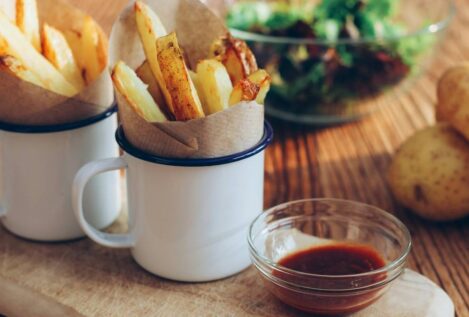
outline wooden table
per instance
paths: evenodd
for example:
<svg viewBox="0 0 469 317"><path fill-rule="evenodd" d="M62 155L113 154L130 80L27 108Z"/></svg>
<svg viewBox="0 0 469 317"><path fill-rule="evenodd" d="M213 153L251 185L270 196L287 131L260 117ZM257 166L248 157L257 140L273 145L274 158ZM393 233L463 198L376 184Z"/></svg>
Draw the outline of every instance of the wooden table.
<svg viewBox="0 0 469 317"><path fill-rule="evenodd" d="M469 57L469 37L460 30L469 28L469 2L458 0L458 19L452 27L447 40L434 65L406 96L399 96L380 111L360 122L318 130L306 129L275 122L276 139L267 152L265 175L265 206L269 207L285 201L307 197L332 197L352 199L376 205L394 213L411 229L414 245L409 260L409 267L422 273L444 288L453 300L459 317L469 317L469 220L453 223L437 224L424 221L398 206L390 195L384 176L394 151L413 132L433 122L433 107L435 99L435 82L445 68ZM263 288L253 268L227 280L204 284L183 284L164 280L146 273L135 264L127 250L114 250L101 247L87 239L69 243L49 244L32 243L19 239L0 229L0 274L70 306L87 316L295 316L296 312L278 303ZM115 17L127 0L72 0L76 5L88 11L109 31Z"/></svg>

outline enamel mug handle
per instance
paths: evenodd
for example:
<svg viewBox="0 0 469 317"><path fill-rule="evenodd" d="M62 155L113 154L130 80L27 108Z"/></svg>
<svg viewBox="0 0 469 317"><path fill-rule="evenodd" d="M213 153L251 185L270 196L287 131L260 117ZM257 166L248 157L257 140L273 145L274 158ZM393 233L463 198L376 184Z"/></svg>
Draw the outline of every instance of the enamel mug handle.
<svg viewBox="0 0 469 317"><path fill-rule="evenodd" d="M122 157L120 158L113 158L91 162L83 166L78 172L73 182L72 195L72 205L77 219L82 229L95 242L104 246L116 248L129 248L134 246L134 242L135 240L132 232L125 234L110 234L97 230L86 221L83 210L83 194L86 184L95 176L101 173L129 167Z"/></svg>

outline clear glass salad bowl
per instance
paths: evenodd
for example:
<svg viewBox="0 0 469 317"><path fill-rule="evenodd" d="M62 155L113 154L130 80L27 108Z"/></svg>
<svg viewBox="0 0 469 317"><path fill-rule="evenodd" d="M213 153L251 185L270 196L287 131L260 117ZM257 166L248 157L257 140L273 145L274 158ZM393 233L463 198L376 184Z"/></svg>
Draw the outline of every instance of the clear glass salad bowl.
<svg viewBox="0 0 469 317"><path fill-rule="evenodd" d="M225 2L225 8L211 6L225 17L233 35L246 41L254 52L260 67L267 69L272 74L273 84L266 102L266 113L272 117L303 124L332 124L355 120L374 111L396 88L408 88L429 63L455 13L453 0L418 0L406 1L383 0L355 1L358 8L353 15L344 15L344 24L336 23L330 17L339 14L346 2L337 0L298 0L270 1L237 0ZM297 15L304 16L309 22L291 22L291 10ZM314 12L322 2L329 3L321 7L322 13L314 17ZM272 3L281 8L280 13L272 13ZM366 11L360 7L376 6ZM282 23L290 25L282 30ZM214 0L205 0L209 6ZM393 10L393 3L397 4Z"/></svg>

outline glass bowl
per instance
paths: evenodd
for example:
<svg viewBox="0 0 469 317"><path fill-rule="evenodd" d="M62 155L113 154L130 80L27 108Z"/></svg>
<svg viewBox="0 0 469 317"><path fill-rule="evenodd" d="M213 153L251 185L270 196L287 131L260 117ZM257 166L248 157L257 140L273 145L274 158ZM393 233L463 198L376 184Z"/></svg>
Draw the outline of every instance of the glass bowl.
<svg viewBox="0 0 469 317"><path fill-rule="evenodd" d="M370 305L386 292L393 281L403 272L411 246L411 236L405 225L392 215L376 207L352 201L329 199L311 199L286 203L268 210L255 219L249 229L248 242L252 260L269 291L284 303L301 310L322 315L341 315L356 312ZM300 251L327 245L339 245L345 244L371 247L380 254L385 263L383 267L366 273L342 275L327 275L311 274L293 270L279 264L279 261Z"/></svg>
<svg viewBox="0 0 469 317"><path fill-rule="evenodd" d="M376 110L377 106L386 102L382 99L389 96L394 89L408 87L411 82L418 77L431 59L455 13L455 7L452 0L430 0L408 1L401 0L391 23L400 27L401 31L389 32L384 35L351 37L338 34L335 39L321 40L304 30L304 25L300 25L295 31L295 37L289 37L290 32L279 32L275 36L243 31L235 28L230 28L233 35L246 41L254 52L260 67L267 69L272 75L273 84L266 102L266 113L272 117L303 124L333 124L355 120ZM226 8L214 8L218 13L225 16L232 5L238 2L277 2L275 1L225 0ZM317 3L317 0L291 0L286 3ZM249 12L242 12L241 18L245 18ZM376 25L374 34L380 33ZM309 37L300 37L304 32ZM209 5L212 0L205 0Z"/></svg>

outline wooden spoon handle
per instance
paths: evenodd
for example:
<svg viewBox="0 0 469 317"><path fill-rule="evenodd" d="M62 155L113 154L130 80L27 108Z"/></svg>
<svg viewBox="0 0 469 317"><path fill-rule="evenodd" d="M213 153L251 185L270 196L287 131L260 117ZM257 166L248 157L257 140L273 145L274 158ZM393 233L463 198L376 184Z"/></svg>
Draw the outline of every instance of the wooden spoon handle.
<svg viewBox="0 0 469 317"><path fill-rule="evenodd" d="M66 306L46 296L26 287L20 285L0 276L0 315L4 315L10 317L61 317L65 316L70 317L85 317L73 309Z"/></svg>

